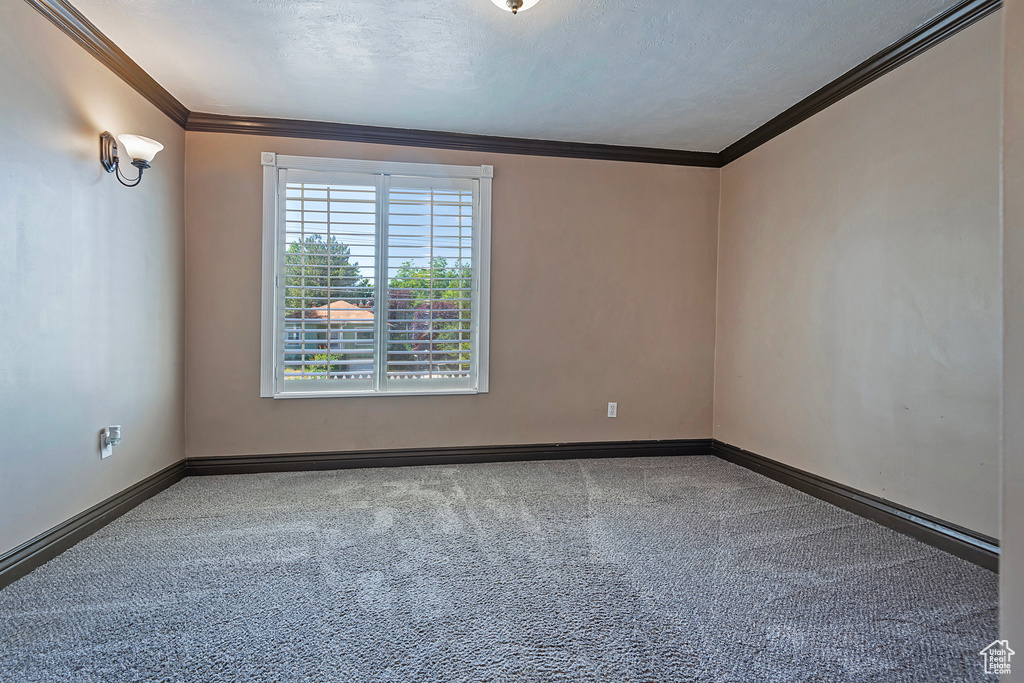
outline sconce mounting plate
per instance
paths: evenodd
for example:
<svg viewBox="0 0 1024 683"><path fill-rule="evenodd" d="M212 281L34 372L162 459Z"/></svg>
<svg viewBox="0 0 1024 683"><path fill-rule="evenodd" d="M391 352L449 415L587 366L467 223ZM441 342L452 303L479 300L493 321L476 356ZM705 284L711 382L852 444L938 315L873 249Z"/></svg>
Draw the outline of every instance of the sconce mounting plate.
<svg viewBox="0 0 1024 683"><path fill-rule="evenodd" d="M108 132L103 132L100 137L100 160L105 170L109 173L114 173L117 167L118 153L118 149L116 139Z"/></svg>

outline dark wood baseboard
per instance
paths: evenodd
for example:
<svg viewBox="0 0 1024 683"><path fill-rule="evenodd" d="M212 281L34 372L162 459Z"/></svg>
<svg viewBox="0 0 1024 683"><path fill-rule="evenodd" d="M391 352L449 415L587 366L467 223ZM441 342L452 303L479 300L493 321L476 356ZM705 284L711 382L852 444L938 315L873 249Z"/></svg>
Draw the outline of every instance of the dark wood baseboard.
<svg viewBox="0 0 1024 683"><path fill-rule="evenodd" d="M994 572L999 572L999 541L993 538L836 482L715 440L714 453L719 457L802 491L827 502L900 532Z"/></svg>
<svg viewBox="0 0 1024 683"><path fill-rule="evenodd" d="M525 461L595 458L671 456L676 455L713 455L713 439L679 439L681 440L543 444L351 451L344 452L225 456L188 458L185 476L342 469L351 468Z"/></svg>
<svg viewBox="0 0 1024 683"><path fill-rule="evenodd" d="M185 472L185 461L170 466L120 492L70 519L0 556L0 589L9 584L58 555L139 504L182 479Z"/></svg>
<svg viewBox="0 0 1024 683"><path fill-rule="evenodd" d="M187 476L328 470L354 468L604 458L712 455L739 465L993 571L998 571L999 555L998 540L895 503L713 439L684 439L657 441L602 442L350 451L345 452L225 456L190 458L162 470L12 550L0 556L0 589L30 572L142 502Z"/></svg>
<svg viewBox="0 0 1024 683"><path fill-rule="evenodd" d="M187 459L185 476L345 469L354 468L598 458L712 455L747 468L849 511L910 536L990 570L998 571L999 546L998 540L867 493L712 439L687 439L659 441L607 442L349 451L344 452L222 456Z"/></svg>

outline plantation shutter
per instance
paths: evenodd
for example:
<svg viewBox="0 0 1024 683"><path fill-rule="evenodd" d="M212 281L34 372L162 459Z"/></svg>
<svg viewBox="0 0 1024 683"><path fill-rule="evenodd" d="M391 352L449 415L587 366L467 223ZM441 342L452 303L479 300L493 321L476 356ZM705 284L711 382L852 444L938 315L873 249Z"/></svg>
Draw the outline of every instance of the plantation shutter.
<svg viewBox="0 0 1024 683"><path fill-rule="evenodd" d="M386 383L389 388L428 386L470 387L472 380L472 331L474 326L473 267L474 180L391 177L387 196L387 265L388 291L386 329Z"/></svg>
<svg viewBox="0 0 1024 683"><path fill-rule="evenodd" d="M300 390L334 388L345 390L372 389L374 385L376 338L374 291L376 286L377 220L377 181L372 175L284 170L285 180L282 184L284 223L282 234L283 279L280 330L283 353L280 380L290 389Z"/></svg>
<svg viewBox="0 0 1024 683"><path fill-rule="evenodd" d="M481 386L479 369L481 313L480 292L480 179L281 168L274 170L277 190L274 271L274 396L351 395L381 393L475 392Z"/></svg>

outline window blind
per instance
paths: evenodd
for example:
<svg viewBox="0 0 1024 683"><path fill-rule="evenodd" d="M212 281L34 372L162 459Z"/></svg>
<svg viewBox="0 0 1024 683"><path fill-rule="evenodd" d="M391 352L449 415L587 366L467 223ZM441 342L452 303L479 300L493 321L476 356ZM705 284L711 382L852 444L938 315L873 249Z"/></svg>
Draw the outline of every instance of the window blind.
<svg viewBox="0 0 1024 683"><path fill-rule="evenodd" d="M473 312L472 254L473 250L473 187L471 181L440 181L436 179L392 178L388 189L387 208L388 226L387 268L389 285L386 326L387 376L390 385L433 380L469 381L471 375Z"/></svg>
<svg viewBox="0 0 1024 683"><path fill-rule="evenodd" d="M281 168L277 180L278 215L275 236L274 395L358 394L475 391L479 385L479 336L482 306L479 293L481 205L480 180L472 178L359 173Z"/></svg>
<svg viewBox="0 0 1024 683"><path fill-rule="evenodd" d="M300 177L310 178L309 174L293 174L284 187L285 229L283 233L283 300L281 327L283 347L282 380L289 383L300 382L303 388L310 388L310 382L321 387L326 383L347 388L372 388L375 369L375 335L374 291L376 284L376 185L373 178L335 178L336 182L301 182Z"/></svg>

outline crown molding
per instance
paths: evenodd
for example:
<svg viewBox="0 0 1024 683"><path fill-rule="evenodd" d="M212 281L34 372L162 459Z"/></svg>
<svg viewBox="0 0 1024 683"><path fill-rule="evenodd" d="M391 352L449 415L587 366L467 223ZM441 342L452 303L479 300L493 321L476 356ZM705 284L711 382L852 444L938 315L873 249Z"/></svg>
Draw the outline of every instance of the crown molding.
<svg viewBox="0 0 1024 683"><path fill-rule="evenodd" d="M177 124L184 128L189 113L188 109L165 89L66 0L25 0L29 4L86 50Z"/></svg>
<svg viewBox="0 0 1024 683"><path fill-rule="evenodd" d="M305 138L495 153L619 161L716 168L720 166L718 153L574 142L543 140L423 130L276 118L237 116L190 112L185 130L194 131Z"/></svg>
<svg viewBox="0 0 1024 683"><path fill-rule="evenodd" d="M965 0L873 56L729 146L720 153L720 165L724 166L739 158L910 60L1002 7L1002 0Z"/></svg>
<svg viewBox="0 0 1024 683"><path fill-rule="evenodd" d="M719 152L703 152L601 144L542 140L289 119L223 115L190 111L149 75L66 0L25 0L180 126L190 131L290 137L499 153L720 168L748 153L1002 7L1002 0L964 0L878 53Z"/></svg>

